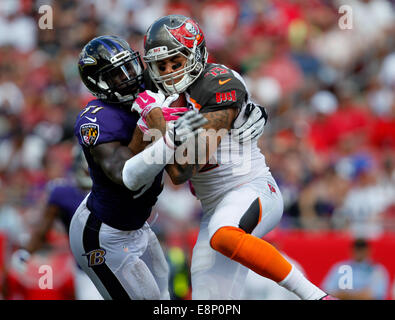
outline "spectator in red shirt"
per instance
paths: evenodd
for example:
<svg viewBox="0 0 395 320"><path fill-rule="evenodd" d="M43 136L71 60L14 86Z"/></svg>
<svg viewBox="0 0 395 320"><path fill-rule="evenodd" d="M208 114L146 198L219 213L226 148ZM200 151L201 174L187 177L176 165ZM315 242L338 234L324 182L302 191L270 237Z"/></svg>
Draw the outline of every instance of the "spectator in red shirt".
<svg viewBox="0 0 395 320"><path fill-rule="evenodd" d="M391 108L391 112L385 116L379 117L375 120L370 133L370 142L374 148L380 149L384 149L388 148L395 149L395 101Z"/></svg>

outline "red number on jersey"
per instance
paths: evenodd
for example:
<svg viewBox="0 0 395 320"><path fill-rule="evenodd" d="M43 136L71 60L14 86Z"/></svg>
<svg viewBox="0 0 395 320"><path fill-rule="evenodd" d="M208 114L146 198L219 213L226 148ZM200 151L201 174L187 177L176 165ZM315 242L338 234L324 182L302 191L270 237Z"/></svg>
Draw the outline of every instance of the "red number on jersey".
<svg viewBox="0 0 395 320"><path fill-rule="evenodd" d="M209 69L211 70L207 72L206 75L209 75L210 74L215 77L216 76L221 74L225 74L229 72L229 71L223 68L217 67L213 67L215 68Z"/></svg>

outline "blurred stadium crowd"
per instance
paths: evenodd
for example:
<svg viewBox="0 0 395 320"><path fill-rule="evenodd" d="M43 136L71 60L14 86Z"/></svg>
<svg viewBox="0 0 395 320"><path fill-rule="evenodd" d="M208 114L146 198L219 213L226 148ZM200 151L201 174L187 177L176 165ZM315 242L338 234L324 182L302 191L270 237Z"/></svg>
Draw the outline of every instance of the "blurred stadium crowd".
<svg viewBox="0 0 395 320"><path fill-rule="evenodd" d="M25 242L31 229L40 222L40 214L46 198L46 184L53 179L71 175L74 120L78 112L91 97L80 81L76 62L83 45L97 35L116 34L126 38L133 48L143 53L143 36L149 25L161 15L176 13L196 17L204 31L211 60L226 65L243 74L255 100L268 108L269 122L259 143L284 197L285 211L279 229L328 230L347 230L356 236L374 238L385 232L395 232L395 0L296 0L290 1L268 0L102 0L98 1L88 0L1 0L0 5L0 229L7 237L7 254ZM174 186L168 182L154 210L154 230L160 235L169 257L178 280L175 297L186 297L188 293L187 261L196 233L201 212L198 201L191 195L187 186ZM40 29L38 23L41 15L37 9L42 5L50 5L53 10L53 29ZM340 28L338 21L345 14L338 11L343 4L352 8L351 29Z"/></svg>

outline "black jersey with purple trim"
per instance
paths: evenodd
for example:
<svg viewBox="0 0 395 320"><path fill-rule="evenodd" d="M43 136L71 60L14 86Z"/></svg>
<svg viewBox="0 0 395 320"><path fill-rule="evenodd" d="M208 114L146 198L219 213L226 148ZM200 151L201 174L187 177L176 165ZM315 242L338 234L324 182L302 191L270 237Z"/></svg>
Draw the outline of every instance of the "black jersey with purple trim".
<svg viewBox="0 0 395 320"><path fill-rule="evenodd" d="M223 65L218 64L208 63L200 76L186 91L188 93L190 102L202 113L217 111L229 108L236 108L241 109L243 105L248 99L248 93L245 85L237 73Z"/></svg>
<svg viewBox="0 0 395 320"><path fill-rule="evenodd" d="M152 206L157 202L157 197L162 190L162 172L156 176L152 184L142 195L140 190L133 192L124 186L114 183L103 171L99 164L95 162L89 150L90 149L100 144L117 141L123 145L127 146L131 140L139 117L136 113L131 112L118 106L106 103L99 100L92 100L87 105L78 115L75 125L74 131L83 150L90 169L90 173L93 183L92 189L87 201L87 208L103 222L112 227L121 230L134 230L140 228L148 218L151 212Z"/></svg>

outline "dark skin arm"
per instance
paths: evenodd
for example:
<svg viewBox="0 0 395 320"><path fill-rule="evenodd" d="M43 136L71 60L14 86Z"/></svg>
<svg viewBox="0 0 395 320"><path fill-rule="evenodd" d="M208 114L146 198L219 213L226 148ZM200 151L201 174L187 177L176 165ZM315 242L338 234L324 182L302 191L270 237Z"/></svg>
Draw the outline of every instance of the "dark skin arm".
<svg viewBox="0 0 395 320"><path fill-rule="evenodd" d="M201 138L205 139L207 143L195 144L198 145L205 146L205 150L201 151L195 150L196 157L194 163L190 164L187 163L182 165L177 163L167 165L165 168L173 183L177 185L185 182L198 172L209 160L210 156L213 154L220 143L222 138L231 129L232 124L238 113L238 109L234 108L225 109L213 112L205 113L204 116L209 122L202 127L206 130L213 129L216 133L223 128L220 135L210 136L202 136ZM156 129L161 131L162 135L164 135L166 130L166 123L161 110L158 108L151 111L146 118L147 124L150 128ZM204 154L204 158L200 160L197 156L200 154ZM212 139L216 139L218 139L213 143Z"/></svg>
<svg viewBox="0 0 395 320"><path fill-rule="evenodd" d="M147 123L150 128L155 129L161 131L162 135L164 135L166 131L166 121L160 108L155 108L147 115L146 119Z"/></svg>
<svg viewBox="0 0 395 320"><path fill-rule="evenodd" d="M121 143L117 141L98 145L90 149L90 151L93 157L95 162L100 165L103 171L107 176L110 179L114 182L120 185L124 185L122 178L122 170L126 161L130 159L134 155L128 146L121 145Z"/></svg>
<svg viewBox="0 0 395 320"><path fill-rule="evenodd" d="M124 146L118 141L101 144L90 149L90 150L95 162L99 164L106 175L114 182L120 185L124 185L122 178L122 170L126 161L142 151L152 142L143 140L144 134L139 128L136 128L131 141L128 146ZM158 108L151 111L146 119L153 119L155 125L158 127L166 126L166 123L163 117L162 111Z"/></svg>
<svg viewBox="0 0 395 320"><path fill-rule="evenodd" d="M147 115L146 120L148 125L150 129L155 129L161 131L161 135L164 135L166 130L166 122L163 116L163 114L159 108L155 108ZM151 142L153 139L143 135L145 134L137 127L134 133L132 140L129 145L129 149L130 148L134 154L137 154L144 150Z"/></svg>

